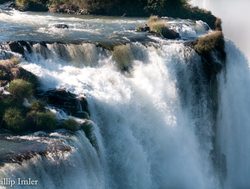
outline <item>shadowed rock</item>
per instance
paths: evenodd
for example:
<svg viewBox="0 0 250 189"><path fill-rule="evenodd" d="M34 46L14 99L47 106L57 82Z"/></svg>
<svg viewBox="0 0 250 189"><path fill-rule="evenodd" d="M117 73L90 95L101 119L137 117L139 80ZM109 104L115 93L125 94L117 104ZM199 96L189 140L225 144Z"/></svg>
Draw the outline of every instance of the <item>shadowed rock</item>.
<svg viewBox="0 0 250 189"><path fill-rule="evenodd" d="M61 29L68 29L70 27L66 24L56 24L54 25L53 26L53 27Z"/></svg>
<svg viewBox="0 0 250 189"><path fill-rule="evenodd" d="M40 94L38 96L48 104L55 107L63 110L70 115L76 116L77 117L86 119L89 118L89 113L87 100L85 98L81 97L77 97L76 95L69 92L64 89L53 89Z"/></svg>

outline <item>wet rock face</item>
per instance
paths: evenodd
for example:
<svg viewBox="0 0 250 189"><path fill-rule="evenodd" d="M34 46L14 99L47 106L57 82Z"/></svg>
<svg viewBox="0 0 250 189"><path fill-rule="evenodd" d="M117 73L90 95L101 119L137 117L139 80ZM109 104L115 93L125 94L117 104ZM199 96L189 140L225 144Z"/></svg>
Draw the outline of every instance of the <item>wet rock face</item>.
<svg viewBox="0 0 250 189"><path fill-rule="evenodd" d="M9 47L12 52L18 53L22 55L24 55L26 49L30 54L31 50L31 46L28 42L22 41L13 41L15 42L10 42L8 43Z"/></svg>
<svg viewBox="0 0 250 189"><path fill-rule="evenodd" d="M80 98L76 96L76 95L69 92L64 89L52 89L54 90L50 90L38 95L38 96L48 104L57 108L64 110L67 114L77 117L86 119L89 115L89 113L87 101L86 99L82 97Z"/></svg>

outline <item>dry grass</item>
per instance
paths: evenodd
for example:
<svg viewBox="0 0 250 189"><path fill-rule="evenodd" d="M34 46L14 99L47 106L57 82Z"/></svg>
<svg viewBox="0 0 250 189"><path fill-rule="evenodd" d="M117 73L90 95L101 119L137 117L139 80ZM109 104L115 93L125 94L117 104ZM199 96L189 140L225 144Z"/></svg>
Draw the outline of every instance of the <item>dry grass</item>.
<svg viewBox="0 0 250 189"><path fill-rule="evenodd" d="M122 71L129 71L129 70L132 66L133 58L134 60L131 48L129 44L125 44L127 45L123 45L115 46L113 52L113 58L117 64L118 69Z"/></svg>
<svg viewBox="0 0 250 189"><path fill-rule="evenodd" d="M164 29L168 28L168 25L166 21L162 19L157 16L151 16L148 21L147 24L149 27L151 32L155 32L161 34Z"/></svg>
<svg viewBox="0 0 250 189"><path fill-rule="evenodd" d="M223 50L224 48L224 37L222 32L220 31L215 31L211 33L199 38L196 42L194 49L200 54L206 54L216 49L217 50Z"/></svg>
<svg viewBox="0 0 250 189"><path fill-rule="evenodd" d="M147 24L150 29L150 32L153 33L160 35L165 38L170 39L175 39L179 37L179 34L173 30L169 28L169 26L167 22L167 20L159 18L158 16L151 16L148 21Z"/></svg>

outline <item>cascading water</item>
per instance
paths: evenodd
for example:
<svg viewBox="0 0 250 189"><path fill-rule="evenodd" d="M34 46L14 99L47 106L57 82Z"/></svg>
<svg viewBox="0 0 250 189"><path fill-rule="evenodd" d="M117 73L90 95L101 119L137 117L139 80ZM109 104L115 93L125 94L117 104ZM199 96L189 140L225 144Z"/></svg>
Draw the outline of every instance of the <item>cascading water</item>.
<svg viewBox="0 0 250 189"><path fill-rule="evenodd" d="M224 169L225 175L224 188L231 189L236 189L240 188L244 189L250 187L249 177L250 173L249 147L250 143L248 135L250 129L249 124L250 119L249 112L249 92L250 76L249 59L250 61L249 43L245 42L249 40L249 25L247 19L249 16L249 12L247 9L249 2L244 0L238 1L228 1L222 0L220 1L208 0L202 1L193 1L191 3L213 11L213 13L221 17L223 21L224 32L228 38L234 41L240 48L239 50L233 43L228 41L226 44L227 58L227 63L226 70L221 74L219 82L220 87L219 100L219 110L217 128L218 131L217 136L219 149L226 168ZM242 30L239 34L238 28L241 26ZM233 12L233 16L228 16ZM244 56L241 50L245 53Z"/></svg>
<svg viewBox="0 0 250 189"><path fill-rule="evenodd" d="M79 95L84 93L88 99L92 119L97 125L100 130L103 150L110 174L106 180L110 182L107 188L191 188L215 188L219 182L212 175L211 160L208 153L213 149L211 138L213 134L211 123L209 122L210 114L207 103L206 90L201 86L207 82L202 82L202 71L200 67L200 58L194 51L180 43L171 43L160 47L144 46L138 43L130 44L131 54L134 63L131 72L124 75L118 69L109 52L106 53L106 57L101 56L95 66L80 68L62 64L63 61L57 62L42 57L33 59L29 57L30 62L24 62L23 67L39 76L42 80L44 87L64 87ZM194 99L192 91L196 89L204 92L200 92L200 102ZM193 74L198 74L197 79L198 84L192 83ZM198 133L203 133L203 137L197 137ZM201 123L205 128L197 128ZM93 52L99 52L96 48ZM185 96L184 101L181 96ZM100 56L96 53L95 57Z"/></svg>
<svg viewBox="0 0 250 189"><path fill-rule="evenodd" d="M250 171L249 147L250 141L248 135L250 131L249 123L250 119L249 113L250 103L249 97L250 91L248 87L250 83L250 72L247 60L241 52L230 42L228 42L226 48L228 56L227 67L220 77L220 96L219 105L220 109L218 117L218 131L219 147L221 152L225 157L227 168L226 173L225 188L231 189L238 188L248 188L250 185L249 179Z"/></svg>
<svg viewBox="0 0 250 189"><path fill-rule="evenodd" d="M225 43L228 56L225 69L220 75L209 78L205 72L201 58L186 42L206 33L210 32L207 25L200 21L194 22L187 20L169 20L171 27L180 33L181 40L165 40L131 31L137 24L144 23L144 19L132 20L119 18L120 20L110 20L106 18L78 18L38 15L44 21L40 23L31 22L37 15L13 11L8 14L0 12L0 22L7 24L4 28L5 34L1 36L0 41L24 40L22 34L28 29L32 30L33 36L27 35L30 45L25 51L21 63L22 67L38 76L44 91L53 88L64 88L73 93L87 98L93 127L91 133L94 141L83 131L79 131L75 134L59 131L49 134L41 133L24 136L8 137L3 140L28 140L34 142L50 143L54 144L61 143L65 145L66 149L50 151L45 154L36 154L22 162L9 162L0 167L0 178L37 178L39 182L37 188L110 189L231 189L247 188L250 186L248 180L249 172L248 125L248 107L250 102L247 97L250 91L246 87L250 80L249 68L244 58L230 42ZM51 27L58 22L66 23L70 26L68 30L61 30ZM5 55L11 51L4 43L1 47L1 55ZM142 41L132 42L131 36L139 39L148 37L146 42ZM14 29L13 25L22 31L17 35L13 35ZM59 41L66 38L67 43L55 43L54 39ZM16 17L22 17L22 24L18 24ZM110 39L111 46L106 45ZM121 39L119 34L126 36ZM81 39L75 42L74 38Z"/></svg>

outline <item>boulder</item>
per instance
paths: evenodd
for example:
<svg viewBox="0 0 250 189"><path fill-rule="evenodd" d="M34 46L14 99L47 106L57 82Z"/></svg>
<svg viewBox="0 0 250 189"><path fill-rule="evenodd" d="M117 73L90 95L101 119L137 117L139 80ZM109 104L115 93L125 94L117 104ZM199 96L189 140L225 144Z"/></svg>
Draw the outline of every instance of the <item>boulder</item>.
<svg viewBox="0 0 250 189"><path fill-rule="evenodd" d="M18 42L11 42L8 44L11 51L17 53L22 54L23 56L24 52L24 49L22 45Z"/></svg>
<svg viewBox="0 0 250 189"><path fill-rule="evenodd" d="M19 54L24 55L24 54L26 50L30 53L32 52L31 44L29 42L23 41L12 41L14 42L10 42L7 44L9 47L9 48L12 52L19 53Z"/></svg>
<svg viewBox="0 0 250 189"><path fill-rule="evenodd" d="M180 38L179 32L178 34L176 31L175 31L171 29L167 28L163 29L165 30L162 30L161 34L164 38L169 39L176 39Z"/></svg>
<svg viewBox="0 0 250 189"><path fill-rule="evenodd" d="M88 119L89 117L89 113L87 100L86 99L82 97L78 97L74 94L69 92L64 89L53 89L40 94L38 96L48 104L57 108L61 109L67 113L68 114L77 117L85 119Z"/></svg>
<svg viewBox="0 0 250 189"><path fill-rule="evenodd" d="M179 33L173 30L168 28L169 27L164 27L160 29L160 31L149 30L151 31L149 33L153 34L153 35L167 39L179 39L180 37Z"/></svg>

